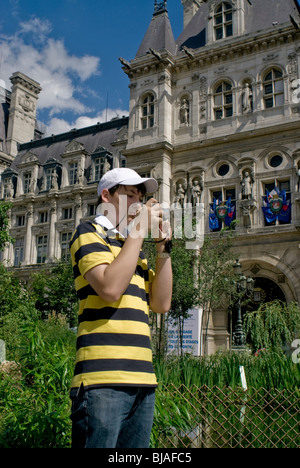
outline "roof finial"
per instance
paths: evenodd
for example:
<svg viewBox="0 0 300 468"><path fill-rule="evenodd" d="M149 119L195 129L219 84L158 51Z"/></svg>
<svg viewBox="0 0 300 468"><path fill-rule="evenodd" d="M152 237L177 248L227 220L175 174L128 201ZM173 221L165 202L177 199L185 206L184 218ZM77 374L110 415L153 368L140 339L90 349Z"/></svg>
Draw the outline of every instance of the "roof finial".
<svg viewBox="0 0 300 468"><path fill-rule="evenodd" d="M154 15L161 13L165 11L167 11L167 0L161 1L163 2L158 2L158 0L155 0L154 3Z"/></svg>

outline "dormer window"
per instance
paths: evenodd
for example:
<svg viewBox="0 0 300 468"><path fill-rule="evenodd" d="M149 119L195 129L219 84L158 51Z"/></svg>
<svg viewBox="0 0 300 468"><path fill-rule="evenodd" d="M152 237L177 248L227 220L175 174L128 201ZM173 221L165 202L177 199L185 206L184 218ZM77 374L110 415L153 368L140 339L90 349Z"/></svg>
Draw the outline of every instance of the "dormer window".
<svg viewBox="0 0 300 468"><path fill-rule="evenodd" d="M58 190L61 183L61 171L62 173L61 165L53 158L49 158L44 166L44 168L43 179L41 187L41 191Z"/></svg>
<svg viewBox="0 0 300 468"><path fill-rule="evenodd" d="M214 18L215 40L219 40L233 36L233 9L231 3L224 2L216 8Z"/></svg>
<svg viewBox="0 0 300 468"><path fill-rule="evenodd" d="M31 173L24 173L24 194L28 194L30 192L31 180Z"/></svg>
<svg viewBox="0 0 300 468"><path fill-rule="evenodd" d="M90 174L89 181L92 182L98 182L104 174L113 168L113 159L112 154L106 148L102 147L98 147L92 155L92 162L90 170Z"/></svg>
<svg viewBox="0 0 300 468"><path fill-rule="evenodd" d="M73 163L69 163L69 185L75 185L77 181L78 163L76 162L71 162Z"/></svg>

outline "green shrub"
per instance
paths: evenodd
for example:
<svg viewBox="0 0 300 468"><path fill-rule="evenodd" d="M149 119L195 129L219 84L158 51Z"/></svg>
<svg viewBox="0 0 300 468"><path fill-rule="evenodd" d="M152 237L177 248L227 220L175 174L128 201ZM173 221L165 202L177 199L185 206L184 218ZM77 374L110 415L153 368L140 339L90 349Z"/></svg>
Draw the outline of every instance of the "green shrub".
<svg viewBox="0 0 300 468"><path fill-rule="evenodd" d="M74 369L75 349L75 334L64 327L60 330L60 335L69 338L62 340L58 335L55 341L55 334L58 330L57 324L37 322L23 328L22 341L27 346L23 350L20 362L21 366L22 377L20 381L4 375L0 381L0 447L17 448L61 448L70 446L71 432L69 388Z"/></svg>

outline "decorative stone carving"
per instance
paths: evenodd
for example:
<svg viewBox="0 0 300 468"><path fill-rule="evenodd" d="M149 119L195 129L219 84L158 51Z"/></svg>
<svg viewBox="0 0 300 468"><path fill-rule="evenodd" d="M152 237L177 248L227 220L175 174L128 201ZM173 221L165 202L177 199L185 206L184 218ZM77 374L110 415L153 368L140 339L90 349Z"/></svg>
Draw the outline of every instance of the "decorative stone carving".
<svg viewBox="0 0 300 468"><path fill-rule="evenodd" d="M200 119L205 119L206 115L207 95L208 97L207 86L207 78L203 76L203 77L200 78L200 90L199 94L200 98Z"/></svg>
<svg viewBox="0 0 300 468"><path fill-rule="evenodd" d="M174 186L174 202L175 206L183 208L185 203L187 188L187 186L186 181L182 180L179 180Z"/></svg>
<svg viewBox="0 0 300 468"><path fill-rule="evenodd" d="M35 177L32 177L30 182L29 191L30 194L34 194L35 193L36 183L37 182Z"/></svg>
<svg viewBox="0 0 300 468"><path fill-rule="evenodd" d="M185 98L183 98L180 105L180 124L183 125L189 125L190 116L189 115L189 101Z"/></svg>
<svg viewBox="0 0 300 468"><path fill-rule="evenodd" d="M242 213L243 220L243 224L245 228L250 228L252 225L252 213L256 207L256 203L255 200L245 199L240 201L240 206Z"/></svg>
<svg viewBox="0 0 300 468"><path fill-rule="evenodd" d="M10 178L7 184L6 191L6 198L13 198L14 194L14 185L13 187L12 179Z"/></svg>
<svg viewBox="0 0 300 468"><path fill-rule="evenodd" d="M59 186L58 188L58 175L56 171L56 169L55 169L52 175L51 180L51 188L54 190L58 190Z"/></svg>
<svg viewBox="0 0 300 468"><path fill-rule="evenodd" d="M78 185L82 185L84 184L84 180L85 176L84 175L84 171L82 167L81 166L78 170L77 179L77 183Z"/></svg>
<svg viewBox="0 0 300 468"><path fill-rule="evenodd" d="M288 59L289 60L288 67L288 73L290 81L291 82L292 82L298 78L298 61L296 52L292 52L294 53L289 54Z"/></svg>
<svg viewBox="0 0 300 468"><path fill-rule="evenodd" d="M249 170L247 168L242 174L241 178L242 194L242 199L252 200L253 198L253 185L255 181L255 178L253 169Z"/></svg>
<svg viewBox="0 0 300 468"><path fill-rule="evenodd" d="M248 113L252 112L253 108L253 95L252 88L250 84L251 83L246 82L243 89L242 96L242 107L243 113Z"/></svg>
<svg viewBox="0 0 300 468"><path fill-rule="evenodd" d="M190 202L194 208L196 206L201 202L201 198L203 190L203 180L202 176L200 176L196 178L190 183Z"/></svg>
<svg viewBox="0 0 300 468"><path fill-rule="evenodd" d="M108 160L109 159L105 159L105 162L103 168L103 174L105 174L109 171L111 170L111 166Z"/></svg>

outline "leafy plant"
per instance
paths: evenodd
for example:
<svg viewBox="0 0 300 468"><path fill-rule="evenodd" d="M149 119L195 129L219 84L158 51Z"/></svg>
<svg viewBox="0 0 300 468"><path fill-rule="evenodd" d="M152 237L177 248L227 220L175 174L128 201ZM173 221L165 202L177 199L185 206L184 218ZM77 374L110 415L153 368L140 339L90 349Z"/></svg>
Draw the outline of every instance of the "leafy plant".
<svg viewBox="0 0 300 468"><path fill-rule="evenodd" d="M5 247L8 243L14 242L14 239L10 236L9 231L9 210L11 209L12 205L13 204L1 201L0 202L0 251L3 251Z"/></svg>
<svg viewBox="0 0 300 468"><path fill-rule="evenodd" d="M189 316L189 310L193 308L195 304L197 293L195 282L195 273L196 255L194 251L186 249L184 241L177 240L174 244L174 248L172 254L173 284L173 291L171 307L169 314L169 318L176 324L178 324L179 330L180 351L183 353L183 345L182 347L184 322Z"/></svg>
<svg viewBox="0 0 300 468"><path fill-rule="evenodd" d="M32 275L31 289L36 308L41 312L43 318L48 318L49 314L53 313L57 315L65 316L70 326L75 326L77 323L78 299L75 288L71 262L62 262L62 261L52 265L47 265L42 271Z"/></svg>
<svg viewBox="0 0 300 468"><path fill-rule="evenodd" d="M6 269L4 265L0 263L0 338L6 342L6 348L10 359L17 359L18 350L20 346L21 342L20 332L21 328L25 323L30 324L38 318L38 314L33 301L26 288L19 279Z"/></svg>
<svg viewBox="0 0 300 468"><path fill-rule="evenodd" d="M204 350L207 354L207 345L208 331L210 319L213 308L221 304L226 304L228 308L232 305L237 296L237 292L235 282L236 277L233 266L235 259L231 250L232 244L232 234L222 230L217 239L210 238L206 238L202 249L201 250L198 263L197 274L198 283L197 288L197 304L204 310L203 319L204 341Z"/></svg>
<svg viewBox="0 0 300 468"><path fill-rule="evenodd" d="M60 334L69 335L68 340L53 339L54 334L48 330L53 328L57 330L57 326L49 321L48 325L39 321L32 325L28 325L23 328L22 335L22 340L25 346L20 360L22 375L22 379L17 381L8 376L3 376L0 380L0 447L17 448L61 448L70 446L70 437L71 429L69 416L70 410L69 389L74 367L75 349L75 334L65 328Z"/></svg>
<svg viewBox="0 0 300 468"><path fill-rule="evenodd" d="M248 341L251 345L254 351L262 348L275 349L281 349L285 344L293 341L293 335L300 330L300 310L297 304L294 303L286 305L280 301L275 301L271 303L262 304L257 311L246 313L244 321L244 326Z"/></svg>

